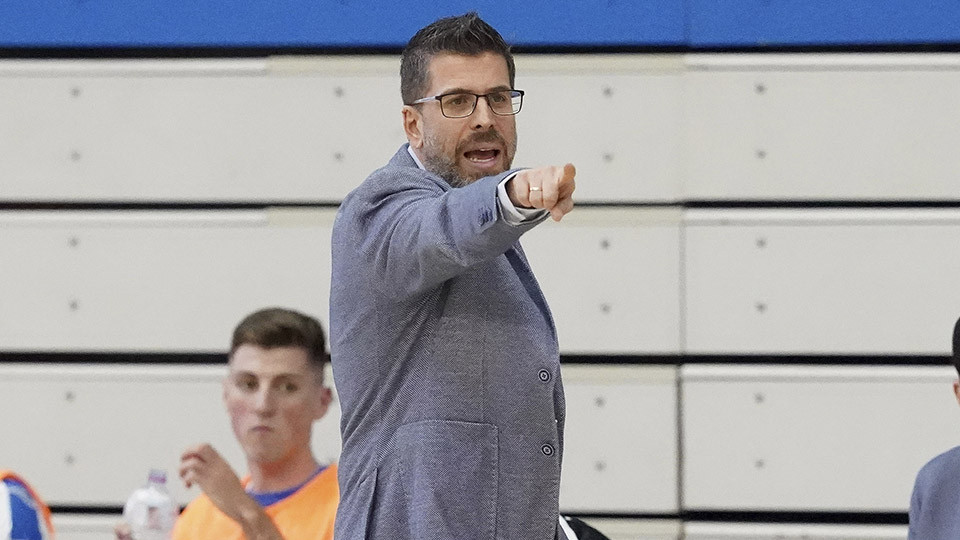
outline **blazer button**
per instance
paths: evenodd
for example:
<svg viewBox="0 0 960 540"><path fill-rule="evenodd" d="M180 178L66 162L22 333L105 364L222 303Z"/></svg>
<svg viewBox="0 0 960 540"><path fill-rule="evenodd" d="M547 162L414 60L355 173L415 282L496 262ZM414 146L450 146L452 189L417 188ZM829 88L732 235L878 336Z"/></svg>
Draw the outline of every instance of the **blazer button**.
<svg viewBox="0 0 960 540"><path fill-rule="evenodd" d="M548 444L544 444L541 449L542 453L546 456L552 456L554 453L554 447Z"/></svg>
<svg viewBox="0 0 960 540"><path fill-rule="evenodd" d="M543 382L547 382L551 379L551 375L549 371L545 369L541 369L540 371L539 369L538 375L539 379Z"/></svg>

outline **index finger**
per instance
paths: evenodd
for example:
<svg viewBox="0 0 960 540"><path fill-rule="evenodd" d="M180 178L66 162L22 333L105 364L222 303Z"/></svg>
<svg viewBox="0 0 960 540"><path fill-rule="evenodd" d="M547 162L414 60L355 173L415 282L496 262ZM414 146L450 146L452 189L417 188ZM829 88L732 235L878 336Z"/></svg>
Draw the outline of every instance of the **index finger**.
<svg viewBox="0 0 960 540"><path fill-rule="evenodd" d="M184 450L181 456L181 461L191 458L195 458L201 461L206 461L212 456L213 450L211 446L207 443L203 443L197 445L191 446Z"/></svg>
<svg viewBox="0 0 960 540"><path fill-rule="evenodd" d="M563 172L557 167L549 167L550 177L540 185L542 189L541 196L542 208L549 211L555 206L559 198L560 187L563 181Z"/></svg>

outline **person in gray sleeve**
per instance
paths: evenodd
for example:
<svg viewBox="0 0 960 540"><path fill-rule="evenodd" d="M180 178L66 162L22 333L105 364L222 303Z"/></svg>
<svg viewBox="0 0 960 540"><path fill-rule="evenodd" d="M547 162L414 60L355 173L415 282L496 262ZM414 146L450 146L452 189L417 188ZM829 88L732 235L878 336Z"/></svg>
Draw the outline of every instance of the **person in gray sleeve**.
<svg viewBox="0 0 960 540"><path fill-rule="evenodd" d="M405 47L401 61L402 118L407 140L385 167L378 169L343 200L333 227L330 319L332 363L342 411L341 427L343 444L339 468L341 499L335 527L335 540L552 540L559 535L558 496L563 446L564 404L556 331L550 310L519 243L520 236L550 217L557 221L572 210L575 170L572 164L517 170L511 168L517 142L515 116L521 109L525 92L514 87L514 61L501 35L474 13L439 20L420 30Z"/></svg>
<svg viewBox="0 0 960 540"><path fill-rule="evenodd" d="M916 478L909 509L909 540L927 540L960 538L960 446L951 449L930 460L919 472ZM953 362L960 375L960 318L954 325L953 340ZM960 404L960 378L953 383L953 391Z"/></svg>

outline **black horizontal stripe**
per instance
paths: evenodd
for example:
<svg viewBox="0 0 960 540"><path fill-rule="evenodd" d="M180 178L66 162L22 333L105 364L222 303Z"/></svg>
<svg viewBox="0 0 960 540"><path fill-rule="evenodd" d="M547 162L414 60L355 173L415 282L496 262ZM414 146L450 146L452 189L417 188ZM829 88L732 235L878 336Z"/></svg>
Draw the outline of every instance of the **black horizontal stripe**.
<svg viewBox="0 0 960 540"><path fill-rule="evenodd" d="M722 200L650 201L577 201L577 207L586 208L666 208L689 209L900 209L960 208L960 199L954 200L903 200L891 201L869 200ZM281 207L339 208L340 200L320 200L298 201L285 200L269 201L165 201L161 200L121 201L97 201L93 200L71 201L0 201L0 211L138 210L254 210Z"/></svg>
<svg viewBox="0 0 960 540"><path fill-rule="evenodd" d="M832 366L859 365L948 366L952 365L952 357L948 355L875 355L771 354L754 355L742 354L688 354L666 355L641 355L633 354L613 355L561 354L561 363L566 364L582 364L659 365L716 364L785 365L825 365Z"/></svg>
<svg viewBox="0 0 960 540"><path fill-rule="evenodd" d="M834 366L857 365L918 366L952 366L952 357L948 355L831 355L775 354L754 355L734 354L726 355L712 354L561 354L561 363L568 365L654 365L673 366L703 364L795 365L827 365ZM121 364L226 364L227 353L135 351L112 352L108 351L0 351L0 362L12 363Z"/></svg>
<svg viewBox="0 0 960 540"><path fill-rule="evenodd" d="M192 201L188 202L174 201L75 201L0 201L0 210L17 211L122 210L258 210L267 208L286 207L339 208L339 201L259 201L255 202L243 201Z"/></svg>
<svg viewBox="0 0 960 540"><path fill-rule="evenodd" d="M256 58L260 57L317 55L332 56L398 56L402 50L402 45L380 45L352 46L313 44L269 45L136 46L128 45L104 46L0 46L0 58L41 59L79 59L122 58L126 59L151 58ZM511 50L516 54L682 54L687 53L792 54L830 53L851 54L874 53L943 53L960 52L960 42L938 41L934 42L888 43L766 44L754 43L702 45L677 43L623 43L514 45Z"/></svg>
<svg viewBox="0 0 960 540"><path fill-rule="evenodd" d="M682 202L681 207L693 209L723 209L732 208L736 209L767 208L803 209L808 208L946 208L960 208L960 199L940 200L798 200L708 200L692 199Z"/></svg>
<svg viewBox="0 0 960 540"><path fill-rule="evenodd" d="M50 510L55 514L76 514L99 515L121 515L123 511L123 506L99 505L49 505ZM181 506L181 510L186 506Z"/></svg>
<svg viewBox="0 0 960 540"><path fill-rule="evenodd" d="M740 523L786 523L809 524L864 525L908 525L908 514L904 512L851 512L829 511L766 511L698 510L681 512L680 517L685 521L731 522Z"/></svg>
<svg viewBox="0 0 960 540"><path fill-rule="evenodd" d="M690 522L706 522L768 524L866 525L908 525L908 514L904 512L857 512L835 511L783 511L771 510L755 511L708 509L707 510L685 511L677 513L618 513L562 511L562 515L588 519L663 519Z"/></svg>
<svg viewBox="0 0 960 540"><path fill-rule="evenodd" d="M685 511L677 513L625 513L619 512L561 511L562 515L588 519L652 519L732 523L777 524L883 525L907 525L909 515L905 512L854 512L832 511L781 511L769 510L757 511L725 510L708 510ZM122 506L100 505L50 505L51 510L58 514L118 515L122 513Z"/></svg>
<svg viewBox="0 0 960 540"><path fill-rule="evenodd" d="M0 351L0 363L27 363L44 364L53 363L76 364L166 364L174 365L187 364L227 364L227 353L163 352L15 352L6 352Z"/></svg>

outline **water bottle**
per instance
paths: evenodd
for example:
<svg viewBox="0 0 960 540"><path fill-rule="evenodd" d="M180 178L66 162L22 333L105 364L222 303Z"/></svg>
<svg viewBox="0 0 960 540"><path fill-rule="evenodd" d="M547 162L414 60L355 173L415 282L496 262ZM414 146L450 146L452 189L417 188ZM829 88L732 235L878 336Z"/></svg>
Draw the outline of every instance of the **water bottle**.
<svg viewBox="0 0 960 540"><path fill-rule="evenodd" d="M172 531L179 512L178 506L168 492L166 486L166 471L158 469L150 469L147 485L134 491L126 502L123 511L124 521L131 527L134 540L170 540Z"/></svg>

